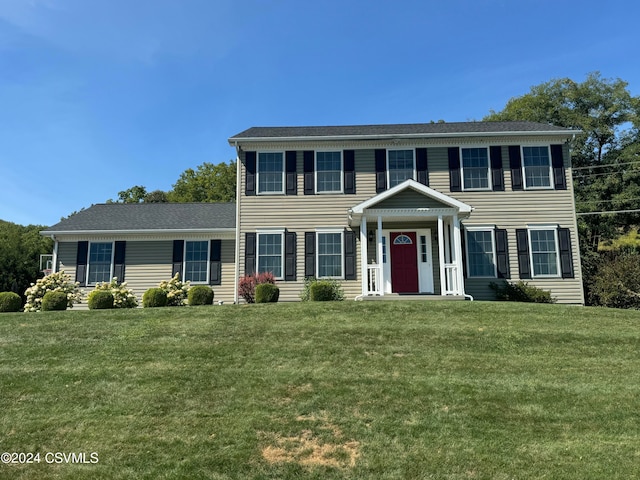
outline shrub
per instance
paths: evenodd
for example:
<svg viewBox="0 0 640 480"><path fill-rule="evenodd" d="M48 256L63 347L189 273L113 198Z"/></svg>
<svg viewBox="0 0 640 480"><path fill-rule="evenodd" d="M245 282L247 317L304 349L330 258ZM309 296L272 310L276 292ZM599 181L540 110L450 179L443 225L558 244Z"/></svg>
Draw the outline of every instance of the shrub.
<svg viewBox="0 0 640 480"><path fill-rule="evenodd" d="M270 272L263 272L244 276L239 280L238 291L239 295L248 303L255 303L255 293L256 285L263 284L275 284L275 280L273 274Z"/></svg>
<svg viewBox="0 0 640 480"><path fill-rule="evenodd" d="M188 294L188 303L190 306L203 305L212 305L214 297L214 291L209 287L202 285L197 285L190 288Z"/></svg>
<svg viewBox="0 0 640 480"><path fill-rule="evenodd" d="M159 288L166 292L167 300L167 306L183 306L188 297L188 293L191 286L189 281L183 282L180 279L180 274L177 273L170 281L163 281L159 284Z"/></svg>
<svg viewBox="0 0 640 480"><path fill-rule="evenodd" d="M103 290L95 290L90 292L88 296L87 301L89 309L110 309L114 308L114 298L113 294L109 291Z"/></svg>
<svg viewBox="0 0 640 480"><path fill-rule="evenodd" d="M24 312L35 312L41 310L41 306L44 296L47 292L54 291L62 292L66 295L68 308L73 308L73 304L80 303L82 294L79 288L79 282L72 282L70 276L63 271L50 274L42 278L31 284L31 287L26 290L27 301L24 307Z"/></svg>
<svg viewBox="0 0 640 480"><path fill-rule="evenodd" d="M22 305L22 301L21 297L17 294L13 292L0 292L0 312L18 312Z"/></svg>
<svg viewBox="0 0 640 480"><path fill-rule="evenodd" d="M528 284L528 283L521 280L515 283L505 282L501 285L491 282L489 287L495 292L497 300L504 301L526 302L533 303L555 303L555 299L551 297L550 291L545 290Z"/></svg>
<svg viewBox="0 0 640 480"><path fill-rule="evenodd" d="M67 294L61 291L49 291L43 295L41 306L41 311L59 311L66 310L68 305L68 301Z"/></svg>
<svg viewBox="0 0 640 480"><path fill-rule="evenodd" d="M274 303L278 301L279 297L279 289L276 285L268 283L264 283L256 285L255 290L255 303Z"/></svg>
<svg viewBox="0 0 640 480"><path fill-rule="evenodd" d="M167 306L167 295L166 291L159 287L155 287L147 290L143 295L143 307L147 308L154 307L162 307Z"/></svg>
<svg viewBox="0 0 640 480"><path fill-rule="evenodd" d="M322 280L318 280L313 277L306 277L303 289L300 295L301 301L321 301L311 295L312 287L321 290L330 290L331 293L319 293L320 296L328 296L330 301L340 301L344 300L344 293L339 281L332 279ZM317 284L322 283L323 287L313 287L313 285Z"/></svg>
<svg viewBox="0 0 640 480"><path fill-rule="evenodd" d="M113 308L134 308L138 306L138 302L134 294L132 289L127 288L127 282L118 283L117 278L113 278L110 282L98 282L95 287L95 291L107 291L111 293L113 297Z"/></svg>
<svg viewBox="0 0 640 480"><path fill-rule="evenodd" d="M603 253L599 262L595 273L589 283L589 299L592 304L615 308L629 308L640 309L640 254L627 248L619 251Z"/></svg>

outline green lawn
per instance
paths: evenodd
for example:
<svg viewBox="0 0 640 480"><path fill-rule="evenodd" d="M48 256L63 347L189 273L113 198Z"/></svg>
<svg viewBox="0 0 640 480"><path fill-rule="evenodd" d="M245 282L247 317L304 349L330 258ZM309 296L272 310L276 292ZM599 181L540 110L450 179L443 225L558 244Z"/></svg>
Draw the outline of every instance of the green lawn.
<svg viewBox="0 0 640 480"><path fill-rule="evenodd" d="M640 312L561 306L471 302L344 302L332 303L168 308L127 311L80 311L0 315L0 452L40 452L40 464L0 465L0 479L193 479L342 478L365 479L625 479L640 478ZM98 464L47 463L44 456L49 452L97 454Z"/></svg>

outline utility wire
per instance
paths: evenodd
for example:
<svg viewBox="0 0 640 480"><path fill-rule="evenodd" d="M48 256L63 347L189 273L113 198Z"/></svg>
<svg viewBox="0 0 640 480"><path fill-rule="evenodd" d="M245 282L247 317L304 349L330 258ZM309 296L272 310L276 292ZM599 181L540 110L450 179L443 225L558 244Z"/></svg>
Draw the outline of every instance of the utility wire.
<svg viewBox="0 0 640 480"><path fill-rule="evenodd" d="M597 215L602 214L608 214L629 213L636 213L640 212L640 209L634 209L630 210L626 210L608 211L584 212L580 213L576 213L576 216Z"/></svg>
<svg viewBox="0 0 640 480"><path fill-rule="evenodd" d="M628 165L636 164L640 163L640 159L639 161L636 161L620 163L605 164L588 166L580 167L572 167L573 171L589 169L597 168L601 168L614 167Z"/></svg>

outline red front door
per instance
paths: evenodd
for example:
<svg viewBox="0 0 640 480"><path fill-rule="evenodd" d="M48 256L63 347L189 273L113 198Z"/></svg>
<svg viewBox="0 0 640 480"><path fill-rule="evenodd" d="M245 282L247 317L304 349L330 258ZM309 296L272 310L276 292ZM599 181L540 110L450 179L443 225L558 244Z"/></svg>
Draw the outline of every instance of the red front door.
<svg viewBox="0 0 640 480"><path fill-rule="evenodd" d="M396 293L418 293L419 289L418 276L418 269L416 239L416 232L391 232L390 236L391 249L391 273L392 291Z"/></svg>

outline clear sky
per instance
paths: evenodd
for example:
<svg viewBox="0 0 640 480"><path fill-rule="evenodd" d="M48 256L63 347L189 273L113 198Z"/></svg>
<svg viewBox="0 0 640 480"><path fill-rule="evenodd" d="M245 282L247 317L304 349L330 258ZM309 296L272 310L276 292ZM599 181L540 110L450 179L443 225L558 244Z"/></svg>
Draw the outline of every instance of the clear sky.
<svg viewBox="0 0 640 480"><path fill-rule="evenodd" d="M0 219L22 224L52 225L73 211L103 202L135 184L168 191L186 168L234 159L235 152L226 139L252 126L334 125L479 120L492 109L501 110L509 98L527 93L530 87L555 78L568 77L581 82L589 72L599 70L605 78L625 79L633 95L640 95L640 3L635 1L553 0L342 0L338 1L270 0L0 0Z"/></svg>

